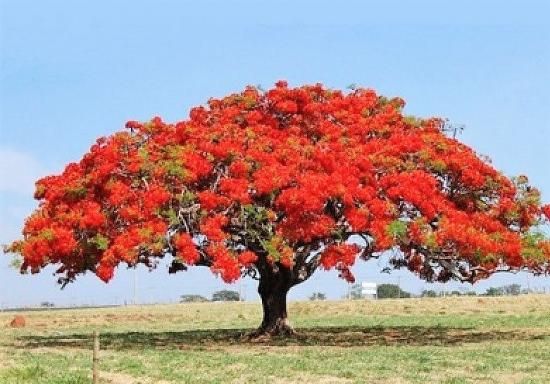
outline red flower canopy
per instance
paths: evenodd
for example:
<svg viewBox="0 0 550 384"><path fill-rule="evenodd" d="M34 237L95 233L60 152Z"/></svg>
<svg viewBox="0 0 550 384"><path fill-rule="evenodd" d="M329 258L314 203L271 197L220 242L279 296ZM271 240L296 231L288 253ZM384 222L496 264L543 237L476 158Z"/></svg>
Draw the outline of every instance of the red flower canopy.
<svg viewBox="0 0 550 384"><path fill-rule="evenodd" d="M359 257L367 259L390 249L398 250L391 260L395 268L404 266L428 281L445 281L452 278L473 282L496 271L527 269L536 273L550 272L550 241L535 228L550 217L550 206L541 206L539 192L522 176L509 180L467 146L446 135L441 118L420 119L403 114L404 100L385 98L368 89L356 89L346 93L318 85L289 88L283 80L266 92L251 87L222 99L209 99L208 106L192 108L189 119L169 125L157 117L148 123L128 122L126 130L98 140L80 162L69 164L61 175L39 179L35 196L40 202L39 209L26 220L22 239L7 248L22 255L22 269L37 272L47 264L57 264L61 282L66 283L89 269L105 282L112 278L116 265L143 263L153 268L157 259L173 254L172 272L194 265L205 265L229 283L257 267L287 268L306 279L317 266L338 270L343 278L354 280L349 269Z"/></svg>

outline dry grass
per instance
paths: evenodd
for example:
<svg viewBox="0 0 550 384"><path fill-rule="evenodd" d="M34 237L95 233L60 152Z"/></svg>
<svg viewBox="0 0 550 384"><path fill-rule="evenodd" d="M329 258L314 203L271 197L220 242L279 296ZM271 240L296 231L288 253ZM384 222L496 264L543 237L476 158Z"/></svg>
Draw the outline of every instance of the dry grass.
<svg viewBox="0 0 550 384"><path fill-rule="evenodd" d="M27 321L26 330L44 332L94 328L155 329L177 328L186 329L208 329L212 324L219 328L250 323L252 327L261 320L259 303L245 302L196 303L80 309L32 311L17 313L24 315ZM530 313L550 313L550 295L524 295L515 297L468 297L422 298L382 300L290 302L289 312L292 319L299 324L305 318L322 318L337 316L351 317L364 316L401 316L405 315L420 316L449 315L512 315ZM13 312L0 313L0 325L7 325L14 316Z"/></svg>
<svg viewBox="0 0 550 384"><path fill-rule="evenodd" d="M243 383L248 382L273 383L343 383L382 382L399 383L420 382L545 383L550 373L550 297L542 294L512 297L459 297L365 301L294 302L289 305L290 317L301 333L297 338L276 339L260 344L248 342L241 336L260 322L260 305L256 303L203 303L87 309L29 311L19 313L26 317L27 325L24 329L11 329L7 325L16 313L0 313L0 383L88 383L90 379L90 333L97 328L102 334L102 366L104 383Z"/></svg>

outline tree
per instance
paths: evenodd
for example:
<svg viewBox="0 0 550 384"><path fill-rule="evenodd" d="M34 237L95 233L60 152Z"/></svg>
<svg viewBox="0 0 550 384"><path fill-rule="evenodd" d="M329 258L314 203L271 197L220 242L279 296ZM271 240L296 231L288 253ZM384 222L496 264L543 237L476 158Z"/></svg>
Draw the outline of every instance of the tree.
<svg viewBox="0 0 550 384"><path fill-rule="evenodd" d="M426 297L433 298L437 297L437 292L433 290L423 290L421 294L421 297Z"/></svg>
<svg viewBox="0 0 550 384"><path fill-rule="evenodd" d="M320 301L326 300L326 296L324 293L320 292L314 292L309 298L310 301L322 300Z"/></svg>
<svg viewBox="0 0 550 384"><path fill-rule="evenodd" d="M485 293L486 296L500 296L504 295L504 291L501 286L497 288L495 287L491 287L487 289Z"/></svg>
<svg viewBox="0 0 550 384"><path fill-rule="evenodd" d="M128 121L126 130L98 139L81 161L69 164L61 174L38 180L35 195L41 206L24 222L23 239L8 246L7 250L22 255L21 271L36 273L49 264L56 265L60 283L66 285L88 270L107 283L119 265L133 266L142 263L153 269L165 256L171 263L169 272L183 271L193 266L205 266L229 284L246 275L259 280L258 290L262 300L263 318L257 334L288 334L293 332L287 318L286 294L293 286L305 282L317 269L336 270L344 280L355 281L350 269L358 259L378 258L385 250L395 250L390 266L407 268L429 282L455 280L473 282L502 271L528 270L536 274L549 273L550 241L535 228L550 217L550 206L540 205L540 193L522 176L509 180L470 148L447 135L448 127L443 119L410 117L403 114L404 100L379 96L372 90L359 88L344 92L317 85L292 88L282 81L266 92L249 86L243 91L192 109L189 119L169 125L157 117L146 123Z"/></svg>
<svg viewBox="0 0 550 384"><path fill-rule="evenodd" d="M518 295L522 292L521 289L521 285L517 284L508 284L510 285L506 285L499 287L491 287L486 290L485 295L488 296L495 296L514 295Z"/></svg>
<svg viewBox="0 0 550 384"><path fill-rule="evenodd" d="M503 291L505 295L519 295L521 292L521 285L519 284L510 284L502 287Z"/></svg>
<svg viewBox="0 0 550 384"><path fill-rule="evenodd" d="M208 299L201 295L195 294L186 294L180 296L180 303L184 303L201 302L206 302L209 300Z"/></svg>
<svg viewBox="0 0 550 384"><path fill-rule="evenodd" d="M411 298L411 293L401 290L399 286L395 284L381 284L377 286L377 299L394 298Z"/></svg>
<svg viewBox="0 0 550 384"><path fill-rule="evenodd" d="M362 285L358 283L356 283L351 285L349 293L349 297L354 300L361 299L363 298L362 289Z"/></svg>
<svg viewBox="0 0 550 384"><path fill-rule="evenodd" d="M240 301L240 296L238 292L230 290L222 290L215 292L212 296L212 301Z"/></svg>

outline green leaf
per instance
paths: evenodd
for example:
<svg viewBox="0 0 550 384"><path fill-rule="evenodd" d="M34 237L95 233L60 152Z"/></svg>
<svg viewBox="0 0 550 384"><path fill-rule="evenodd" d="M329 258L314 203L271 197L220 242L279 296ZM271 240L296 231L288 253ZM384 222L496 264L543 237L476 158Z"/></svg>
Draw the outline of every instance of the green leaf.
<svg viewBox="0 0 550 384"><path fill-rule="evenodd" d="M273 239L268 240L264 240L260 239L261 244L271 257L276 261L280 260L280 254L273 243Z"/></svg>
<svg viewBox="0 0 550 384"><path fill-rule="evenodd" d="M407 224L402 221L396 220L395 220L388 224L388 225L386 229L388 234L392 236L394 238L401 238L405 236L407 232Z"/></svg>
<svg viewBox="0 0 550 384"><path fill-rule="evenodd" d="M196 195L189 191L184 191L186 192L183 192L180 198L180 202L184 205L189 205L195 201L196 199Z"/></svg>
<svg viewBox="0 0 550 384"><path fill-rule="evenodd" d="M168 218L169 222L169 225L174 225L179 224L179 220L177 214L175 210L171 208L162 211L162 216Z"/></svg>
<svg viewBox="0 0 550 384"><path fill-rule="evenodd" d="M17 255L10 261L9 266L10 267L16 269L16 270L20 270L23 262L21 257Z"/></svg>
<svg viewBox="0 0 550 384"><path fill-rule="evenodd" d="M447 166L443 160L438 159L431 162L431 165L434 170L438 172L442 172L446 170L447 168Z"/></svg>
<svg viewBox="0 0 550 384"><path fill-rule="evenodd" d="M185 175L185 171L182 165L177 161L167 161L163 163L163 167L166 171L168 175L173 176L180 178L183 178Z"/></svg>
<svg viewBox="0 0 550 384"><path fill-rule="evenodd" d="M96 247L98 249L103 251L107 249L109 245L109 239L104 236L98 233L93 237L91 239L91 243L93 243Z"/></svg>
<svg viewBox="0 0 550 384"><path fill-rule="evenodd" d="M66 188L65 192L67 197L72 200L79 200L85 197L87 193L87 189L83 186L77 186L75 187L70 187Z"/></svg>
<svg viewBox="0 0 550 384"><path fill-rule="evenodd" d="M149 156L149 155L148 151L146 147L140 147L137 152L139 158L143 160L148 160Z"/></svg>
<svg viewBox="0 0 550 384"><path fill-rule="evenodd" d="M44 239L48 241L50 241L54 239L54 234L52 230L50 229L45 229L41 231L39 236Z"/></svg>
<svg viewBox="0 0 550 384"><path fill-rule="evenodd" d="M521 253L523 258L540 262L545 262L545 256L542 248L539 243L545 240L545 234L538 232L530 232L522 235L521 244L522 242L522 249Z"/></svg>

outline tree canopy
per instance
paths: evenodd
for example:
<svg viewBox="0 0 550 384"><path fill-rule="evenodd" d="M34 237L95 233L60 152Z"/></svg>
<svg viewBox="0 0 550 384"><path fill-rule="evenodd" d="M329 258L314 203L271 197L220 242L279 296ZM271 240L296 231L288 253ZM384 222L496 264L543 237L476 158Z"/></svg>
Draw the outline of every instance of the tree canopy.
<svg viewBox="0 0 550 384"><path fill-rule="evenodd" d="M292 88L283 80L267 91L253 87L192 109L187 120L169 124L156 117L148 122L129 121L124 130L99 139L79 162L69 164L61 174L38 180L35 195L40 207L25 221L22 240L12 243L7 249L22 255L22 271L37 272L50 263L58 266L59 281L64 284L89 270L107 283L119 264L131 266L141 263L154 268L160 258L172 255L170 272L182 271L191 266L206 266L228 283L247 275L258 277L285 272L289 287L306 279L319 267L336 270L343 279L354 281L350 268L358 258L366 260L393 249L392 267L406 267L425 281L460 280L474 282L498 271L527 269L535 274L550 272L550 241L536 228L550 218L550 206L541 206L539 191L528 184L527 176L509 178L493 168L489 161L445 132L445 121L439 118L417 118L403 114L404 101L399 98L386 98L369 89L333 90L318 84Z"/></svg>
<svg viewBox="0 0 550 384"><path fill-rule="evenodd" d="M411 294L401 289L399 285L393 284L381 284L377 286L377 299L394 298L410 298Z"/></svg>
<svg viewBox="0 0 550 384"><path fill-rule="evenodd" d="M221 290L213 293L212 297L212 301L240 301L241 299L239 292L231 290Z"/></svg>

